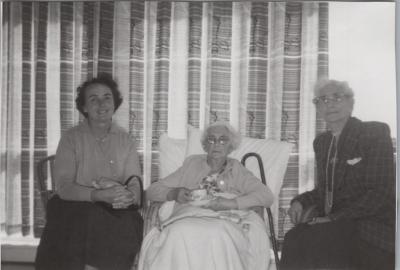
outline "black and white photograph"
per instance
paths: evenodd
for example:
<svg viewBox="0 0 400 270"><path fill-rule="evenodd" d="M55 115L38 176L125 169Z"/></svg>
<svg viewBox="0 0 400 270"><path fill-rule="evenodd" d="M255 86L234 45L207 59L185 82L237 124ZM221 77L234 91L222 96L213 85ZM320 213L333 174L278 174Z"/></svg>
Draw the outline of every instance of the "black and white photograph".
<svg viewBox="0 0 400 270"><path fill-rule="evenodd" d="M396 54L397 8L396 1L262 1L86 0L18 1L4 0L0 2L0 178L1 268L5 270L342 270L400 270L396 246L397 212L397 151Z"/></svg>

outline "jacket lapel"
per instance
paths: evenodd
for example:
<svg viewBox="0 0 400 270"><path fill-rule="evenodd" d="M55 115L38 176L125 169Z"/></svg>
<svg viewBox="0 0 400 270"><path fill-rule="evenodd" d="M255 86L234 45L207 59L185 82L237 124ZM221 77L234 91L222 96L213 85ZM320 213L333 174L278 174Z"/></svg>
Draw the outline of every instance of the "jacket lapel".
<svg viewBox="0 0 400 270"><path fill-rule="evenodd" d="M346 165L347 160L353 158L354 151L361 131L361 126L362 122L357 118L351 117L347 122L340 136L338 144L338 163L335 169L336 178L335 176L336 188L342 184L345 174L346 170Z"/></svg>

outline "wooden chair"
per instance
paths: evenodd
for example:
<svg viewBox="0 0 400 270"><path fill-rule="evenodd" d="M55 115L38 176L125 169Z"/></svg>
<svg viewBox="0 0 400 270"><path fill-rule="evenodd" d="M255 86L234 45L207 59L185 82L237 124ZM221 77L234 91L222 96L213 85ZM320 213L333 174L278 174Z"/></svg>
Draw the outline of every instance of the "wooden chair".
<svg viewBox="0 0 400 270"><path fill-rule="evenodd" d="M278 247L277 240L275 236L275 233L273 220L273 216L270 208L266 208L268 217L269 228L270 232L270 240L272 244L276 266L276 269L279 270L279 261L280 263L278 252ZM250 157L254 157L257 159L259 167L261 180L264 185L267 185L265 177L265 175L263 163L261 157L256 153L251 152L244 155L241 161L244 167L246 163L246 160Z"/></svg>

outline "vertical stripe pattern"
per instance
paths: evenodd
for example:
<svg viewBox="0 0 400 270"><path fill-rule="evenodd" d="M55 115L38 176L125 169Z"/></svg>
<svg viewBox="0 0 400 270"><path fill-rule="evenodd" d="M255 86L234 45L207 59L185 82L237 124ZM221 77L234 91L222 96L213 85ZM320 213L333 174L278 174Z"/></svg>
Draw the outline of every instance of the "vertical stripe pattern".
<svg viewBox="0 0 400 270"><path fill-rule="evenodd" d="M7 114L7 140L6 165L7 169L6 174L6 194L11 194L10 198L6 202L6 229L7 233L14 233L20 230L22 225L21 178L21 135L22 97L22 48L23 33L22 26L22 3L11 3L10 8L10 26L13 30L12 35L8 38L9 44L9 61L16 64L8 66L8 95L7 100L9 107Z"/></svg>
<svg viewBox="0 0 400 270"><path fill-rule="evenodd" d="M315 134L324 129L324 124L316 115L311 102L313 84L320 77L328 75L328 7L327 3L257 2L116 2L15 2L1 3L1 72L2 86L0 106L1 157L0 162L0 206L2 210L0 217L2 231L8 234L40 235L45 219L34 168L40 159L55 152L60 135L82 119L75 107L76 88L84 81L104 72L112 74L118 83L124 100L114 119L135 137L143 170L144 187L158 180L158 142L160 134L167 132L171 137L186 138L187 124L202 128L209 123L218 120L227 120L244 135L255 138L270 138L294 143L279 200L275 207L277 231L280 240L291 225L286 214L290 199L299 192L313 187L313 163L312 144Z"/></svg>

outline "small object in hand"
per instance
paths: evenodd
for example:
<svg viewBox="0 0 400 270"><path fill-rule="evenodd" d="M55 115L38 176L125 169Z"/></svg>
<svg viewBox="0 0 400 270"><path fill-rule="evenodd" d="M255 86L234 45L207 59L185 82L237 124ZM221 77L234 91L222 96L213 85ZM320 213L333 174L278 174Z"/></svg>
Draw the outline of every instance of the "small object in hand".
<svg viewBox="0 0 400 270"><path fill-rule="evenodd" d="M207 190L205 189L195 189L197 190L192 190L191 193L191 199L194 201L198 201L205 200L207 197Z"/></svg>

